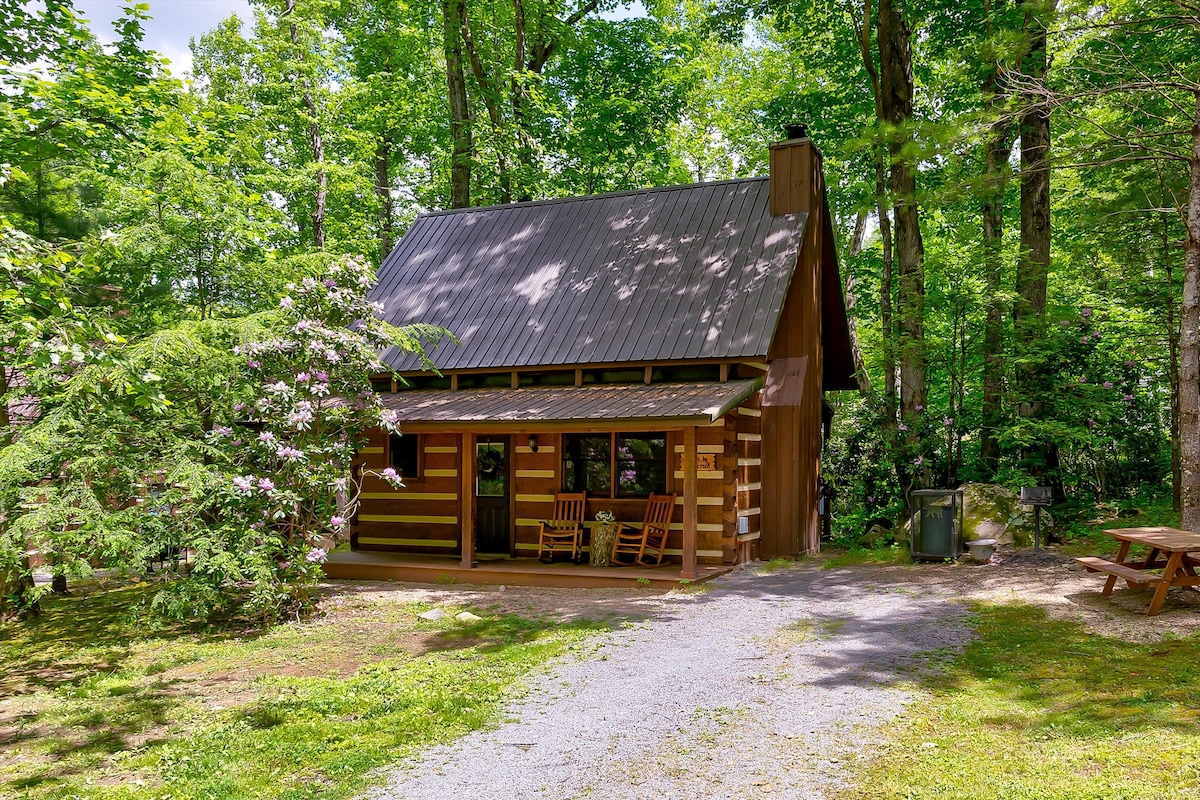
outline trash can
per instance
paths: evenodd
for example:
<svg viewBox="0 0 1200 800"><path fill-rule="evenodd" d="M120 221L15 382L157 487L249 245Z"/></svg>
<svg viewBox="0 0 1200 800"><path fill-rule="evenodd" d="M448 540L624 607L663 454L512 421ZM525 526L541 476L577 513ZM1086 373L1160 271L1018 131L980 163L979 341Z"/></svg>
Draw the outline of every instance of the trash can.
<svg viewBox="0 0 1200 800"><path fill-rule="evenodd" d="M962 530L963 492L958 489L924 489L911 491L908 496L911 511L910 544L912 557L920 559L957 559L961 553L960 539Z"/></svg>

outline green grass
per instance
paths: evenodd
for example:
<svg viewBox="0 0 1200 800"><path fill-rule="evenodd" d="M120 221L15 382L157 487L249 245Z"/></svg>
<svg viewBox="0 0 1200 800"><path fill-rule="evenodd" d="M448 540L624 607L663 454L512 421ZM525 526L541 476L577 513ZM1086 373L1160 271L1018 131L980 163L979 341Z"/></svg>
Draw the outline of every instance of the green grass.
<svg viewBox="0 0 1200 800"><path fill-rule="evenodd" d="M144 798L342 798L356 795L381 778L380 767L493 722L505 700L538 678L538 667L601 628L601 623L562 624L482 612L483 620L465 625L450 619L429 623L415 619L422 607L351 597L313 620L260 631L206 632L181 628L155 632L132 620L128 612L148 590L125 588L51 600L40 620L0 627L0 796L137 800Z"/></svg>
<svg viewBox="0 0 1200 800"><path fill-rule="evenodd" d="M948 674L931 682L932 701L913 704L876 749L877 756L858 763L855 788L844 792L843 798L1054 800L1166 800L1200 797L1200 638L1175 639L1153 644L1137 644L1090 634L1077 624L1048 620L1042 611L1024 606L985 606L978 609L977 638L951 666Z"/></svg>
<svg viewBox="0 0 1200 800"><path fill-rule="evenodd" d="M829 547L824 550L829 555L822 563L823 568L836 568L868 564L883 565L904 565L913 563L907 542L878 548L871 548L851 547L845 548Z"/></svg>

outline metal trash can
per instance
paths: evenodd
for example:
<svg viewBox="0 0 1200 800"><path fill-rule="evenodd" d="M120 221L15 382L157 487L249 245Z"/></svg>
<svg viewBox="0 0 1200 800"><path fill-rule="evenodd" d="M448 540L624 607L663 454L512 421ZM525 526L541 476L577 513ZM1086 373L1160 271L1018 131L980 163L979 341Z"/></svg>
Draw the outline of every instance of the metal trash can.
<svg viewBox="0 0 1200 800"><path fill-rule="evenodd" d="M909 503L911 511L910 544L912 557L919 559L957 559L961 553L961 540L963 505L963 492L959 489L922 489L909 492Z"/></svg>

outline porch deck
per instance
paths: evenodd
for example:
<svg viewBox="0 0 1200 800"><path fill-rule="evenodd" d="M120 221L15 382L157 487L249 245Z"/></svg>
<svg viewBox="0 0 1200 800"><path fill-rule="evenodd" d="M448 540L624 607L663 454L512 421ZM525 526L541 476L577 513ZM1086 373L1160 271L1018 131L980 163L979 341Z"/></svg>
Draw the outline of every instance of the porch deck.
<svg viewBox="0 0 1200 800"><path fill-rule="evenodd" d="M343 551L330 553L324 565L325 574L331 578L370 580L388 580L427 583L453 582L480 585L503 585L578 588L627 587L647 584L657 588L669 588L685 583L696 584L730 572L734 566L698 566L696 578L686 581L680 578L680 565L673 564L655 568L629 567L595 567L585 564L559 563L545 564L533 558L501 558L490 560L481 559L476 568L463 568L457 557L386 552Z"/></svg>

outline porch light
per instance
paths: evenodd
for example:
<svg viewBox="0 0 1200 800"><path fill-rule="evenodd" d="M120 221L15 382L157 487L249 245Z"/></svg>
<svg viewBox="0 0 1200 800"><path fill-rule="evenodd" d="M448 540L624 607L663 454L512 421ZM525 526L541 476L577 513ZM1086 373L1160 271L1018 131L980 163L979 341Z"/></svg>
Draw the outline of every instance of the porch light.
<svg viewBox="0 0 1200 800"><path fill-rule="evenodd" d="M537 438L536 434L530 434L528 438L528 445L532 453L538 453L538 445Z"/></svg>

